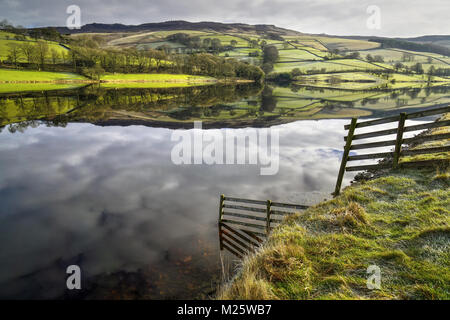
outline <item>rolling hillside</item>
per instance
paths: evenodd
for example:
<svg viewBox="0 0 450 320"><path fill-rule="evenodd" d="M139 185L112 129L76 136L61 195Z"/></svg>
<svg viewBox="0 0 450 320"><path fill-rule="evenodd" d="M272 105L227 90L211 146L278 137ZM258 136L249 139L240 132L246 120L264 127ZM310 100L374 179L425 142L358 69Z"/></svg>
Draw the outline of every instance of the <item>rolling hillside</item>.
<svg viewBox="0 0 450 320"><path fill-rule="evenodd" d="M431 52L406 50L388 46L366 37L343 37L323 35L310 35L269 25L228 24L211 22L204 22L194 23L183 21L171 21L160 23L151 23L134 26L130 26L118 24L91 24L83 26L80 30L68 30L59 27L60 32L71 33L71 37L78 38L93 37L101 40L104 47L122 49L130 48L145 49L163 49L173 53L186 53L199 51L181 42L174 40L172 36L182 34L201 42L217 40L222 49L214 53L224 57L236 58L257 65L262 65L263 47L271 45L278 49L279 56L271 71L276 73L283 72L291 72L296 69L305 74L325 74L337 72L394 72L406 73L408 68L413 68L419 62L425 73L431 68L438 69L445 69L450 68L450 57L445 55ZM411 43L424 44L447 40L448 36L427 36L411 39ZM358 54L350 60L348 54ZM402 64L403 70L399 70L398 63ZM410 39L401 39L402 43ZM370 57L376 57L375 61Z"/></svg>

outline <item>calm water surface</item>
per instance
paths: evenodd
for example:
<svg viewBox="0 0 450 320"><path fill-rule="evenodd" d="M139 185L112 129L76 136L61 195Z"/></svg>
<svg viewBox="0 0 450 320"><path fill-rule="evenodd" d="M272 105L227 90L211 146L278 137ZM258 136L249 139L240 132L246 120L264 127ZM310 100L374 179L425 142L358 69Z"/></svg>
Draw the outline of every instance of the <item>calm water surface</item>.
<svg viewBox="0 0 450 320"><path fill-rule="evenodd" d="M333 189L342 152L344 126L349 120L321 120L317 121L299 121L274 127L280 134L280 167L277 175L261 177L259 165L174 165L171 161L171 151L176 142L170 141L173 130L140 126L121 127L117 126L102 127L89 124L68 124L66 128L40 126L12 134L5 129L0 136L0 298L146 298L201 298L213 293L221 276L217 234L218 200L220 194L259 199L268 199L296 203L315 203L329 196ZM66 290L66 267L71 264L80 265L82 272L82 290L75 294ZM346 175L344 184L348 184L353 175ZM245 134L245 129L221 129L236 130L238 134Z"/></svg>
<svg viewBox="0 0 450 320"><path fill-rule="evenodd" d="M157 89L136 88L108 89L91 87L72 91L17 93L0 95L0 298L154 299L205 298L213 294L222 276L217 229L219 195L306 204L316 203L328 197L333 190L343 149L344 124L349 123L348 116L381 117L438 105L449 101L448 88L402 89L389 92L353 92L302 87L256 88L252 86L212 86L199 88ZM259 165L175 165L171 160L171 151L177 143L171 140L174 130L140 125L190 128L194 120L202 120L211 127L271 126L279 132L279 172L272 176L261 176ZM82 291L66 291L66 267L73 264L80 265L82 273ZM258 129L216 129L241 136ZM346 173L343 186L348 184L353 175ZM291 121L305 119L334 119Z"/></svg>

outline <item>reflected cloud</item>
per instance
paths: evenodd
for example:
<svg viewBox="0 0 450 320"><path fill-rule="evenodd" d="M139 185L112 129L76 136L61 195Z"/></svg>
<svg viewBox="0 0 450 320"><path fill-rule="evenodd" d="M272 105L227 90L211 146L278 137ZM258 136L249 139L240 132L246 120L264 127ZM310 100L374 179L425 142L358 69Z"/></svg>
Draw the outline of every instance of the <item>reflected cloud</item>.
<svg viewBox="0 0 450 320"><path fill-rule="evenodd" d="M5 298L27 297L32 298L62 296L65 289L65 263L76 257L82 257L79 262L85 277L96 279L102 275L124 272L137 272L146 268L160 269L167 264L167 253L170 248L178 248L174 257L193 256L196 263L208 265L211 273L218 272L217 257L218 251L216 230L218 198L221 193L231 196L301 203L306 199L316 203L330 194L333 189L340 160L340 148L346 120L322 120L318 121L302 121L276 126L280 134L280 170L275 176L261 176L257 165L173 165L170 160L171 149L175 143L170 141L171 130L141 126L119 127L99 127L89 124L70 124L65 128L43 127L31 128L22 134L0 133L0 202L0 297ZM27 284L46 282L47 294L40 290L27 292ZM199 251L198 242L209 243L208 255L204 256ZM209 278L203 269L200 278ZM344 182L348 183L351 178L349 174Z"/></svg>

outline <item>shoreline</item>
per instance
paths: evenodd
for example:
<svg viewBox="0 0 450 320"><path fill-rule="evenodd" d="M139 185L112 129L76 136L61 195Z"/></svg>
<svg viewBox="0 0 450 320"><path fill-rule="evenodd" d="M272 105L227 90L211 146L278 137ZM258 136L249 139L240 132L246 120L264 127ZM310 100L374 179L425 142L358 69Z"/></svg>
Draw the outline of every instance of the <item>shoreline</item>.
<svg viewBox="0 0 450 320"><path fill-rule="evenodd" d="M449 219L446 211L450 178L450 160L447 155L439 166L427 168L390 168L364 181L359 181L344 188L339 196L319 203L302 212L287 217L281 225L275 228L264 244L254 253L245 255L237 272L230 279L223 281L215 299L236 300L262 300L371 299L448 299L448 291L440 284L449 274L443 262L445 258L444 252L450 238ZM381 266L384 277L382 290L372 290L366 286L368 279L365 272L369 265ZM435 273L442 276L438 278L422 272L423 266L432 267ZM442 128L432 128L422 133L426 135L442 134ZM433 261L428 256L431 245L439 247L432 252ZM447 112L437 122L450 118ZM423 143L406 147L423 148ZM416 161L424 156L417 156L412 161ZM417 289L417 282L423 286ZM440 242L434 240L439 236Z"/></svg>
<svg viewBox="0 0 450 320"><path fill-rule="evenodd" d="M204 80L200 79L196 80L139 80L132 80L121 79L117 80L47 80L19 81L8 81L0 80L0 84L75 84L79 83L86 84L91 84L114 83L189 83L225 83L229 84L238 83L254 83L254 80L240 79L231 80L227 79L210 79Z"/></svg>

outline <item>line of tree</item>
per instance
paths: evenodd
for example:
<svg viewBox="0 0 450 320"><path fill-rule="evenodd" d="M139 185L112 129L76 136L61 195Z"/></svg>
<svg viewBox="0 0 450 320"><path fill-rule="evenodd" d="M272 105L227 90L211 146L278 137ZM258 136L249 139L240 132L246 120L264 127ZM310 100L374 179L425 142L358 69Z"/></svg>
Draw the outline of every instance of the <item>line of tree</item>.
<svg viewBox="0 0 450 320"><path fill-rule="evenodd" d="M92 48L72 45L69 50L61 54L54 49L50 50L47 42L40 40L34 43L26 42L19 44L11 44L9 49L7 62L16 67L35 70L68 71L79 73L94 79L99 79L105 72L116 73L183 73L195 75L204 75L221 78L241 78L253 80L259 82L263 80L265 74L259 67L243 62L206 53L202 53L171 55L161 50L149 49L145 50L131 49L121 49L123 50Z"/></svg>
<svg viewBox="0 0 450 320"><path fill-rule="evenodd" d="M14 65L15 67L19 66L20 62L24 61L29 69L34 69L43 70L46 64L51 63L55 64L61 61L68 60L69 57L68 54L62 54L54 48L50 48L48 42L44 40L39 40L34 42L13 43L8 44L8 54L7 61Z"/></svg>
<svg viewBox="0 0 450 320"><path fill-rule="evenodd" d="M167 36L166 39L167 41L184 45L187 49L192 50L199 52L212 52L217 53L225 51L232 50L239 43L234 39L230 40L230 44L223 44L219 38L203 38L203 39L199 36L191 36L185 33L177 33Z"/></svg>
<svg viewBox="0 0 450 320"><path fill-rule="evenodd" d="M100 48L100 39L90 36L81 36L76 38L66 39L65 44L59 43L68 50L64 51L53 49L46 40L26 41L10 44L8 50L8 58L4 62L7 66L12 67L36 70L61 71L79 73L94 79L99 79L104 72L119 73L184 73L196 75L204 75L222 78L241 78L253 80L259 82L263 80L265 74L259 67L243 62L206 53L174 54L164 50L152 49L137 49L133 48L123 49Z"/></svg>
<svg viewBox="0 0 450 320"><path fill-rule="evenodd" d="M366 60L371 63L373 62L378 63L383 63L384 61L384 60L383 56L379 55L375 55L373 56L370 54L369 53L366 57Z"/></svg>
<svg viewBox="0 0 450 320"><path fill-rule="evenodd" d="M260 83L264 78L264 72L257 66L252 65L248 63L239 61L231 58L223 58L215 55L204 53L196 53L198 54L182 55L178 55L174 57L174 67L178 73L192 74L197 75L207 75L222 78L234 78L234 77L253 80Z"/></svg>
<svg viewBox="0 0 450 320"><path fill-rule="evenodd" d="M50 41L63 42L67 40L67 38L59 33L56 28L50 27L36 28L28 29L21 26L15 26L6 19L0 21L0 30L6 31L15 35L13 39L20 40L24 40L27 36L35 40L42 39Z"/></svg>

